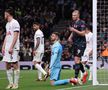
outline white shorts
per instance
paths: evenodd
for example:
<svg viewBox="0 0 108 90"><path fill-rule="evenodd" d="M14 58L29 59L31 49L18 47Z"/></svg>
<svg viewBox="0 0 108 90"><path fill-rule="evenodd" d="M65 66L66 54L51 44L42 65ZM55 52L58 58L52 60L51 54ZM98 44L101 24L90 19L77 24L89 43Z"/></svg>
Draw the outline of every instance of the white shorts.
<svg viewBox="0 0 108 90"><path fill-rule="evenodd" d="M43 57L44 53L37 52L35 56L33 57L33 61L40 62L41 62Z"/></svg>
<svg viewBox="0 0 108 90"><path fill-rule="evenodd" d="M89 53L91 50L92 49L88 49L86 48L82 57L82 61L85 62L85 61L89 61L90 57L89 58Z"/></svg>
<svg viewBox="0 0 108 90"><path fill-rule="evenodd" d="M14 50L12 55L8 53L10 52L7 50L6 49L2 60L2 61L7 62L15 62L19 61L18 55L19 57L18 53L19 55L19 50Z"/></svg>

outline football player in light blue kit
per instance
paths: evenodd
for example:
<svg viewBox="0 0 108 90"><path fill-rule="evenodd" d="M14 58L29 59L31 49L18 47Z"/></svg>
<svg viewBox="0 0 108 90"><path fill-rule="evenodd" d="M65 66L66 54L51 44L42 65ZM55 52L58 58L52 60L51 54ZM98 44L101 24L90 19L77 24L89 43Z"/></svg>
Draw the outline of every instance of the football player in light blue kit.
<svg viewBox="0 0 108 90"><path fill-rule="evenodd" d="M61 85L71 83L73 83L73 80L72 79L68 79L60 80L61 65L61 62L60 62L62 55L62 47L59 41L59 33L58 32L54 32L53 34L52 32L51 39L51 40L53 43L51 50L51 57L49 69L50 79L50 84L56 86L57 85Z"/></svg>

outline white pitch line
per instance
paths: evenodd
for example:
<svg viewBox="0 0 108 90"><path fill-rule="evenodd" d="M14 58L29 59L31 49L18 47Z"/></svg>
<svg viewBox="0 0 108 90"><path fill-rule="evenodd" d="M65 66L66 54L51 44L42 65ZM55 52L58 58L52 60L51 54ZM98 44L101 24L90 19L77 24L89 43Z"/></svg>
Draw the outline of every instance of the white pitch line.
<svg viewBox="0 0 108 90"><path fill-rule="evenodd" d="M84 86L79 86L67 88L57 89L55 90L70 90L75 89L88 87L93 86L91 85L88 85Z"/></svg>

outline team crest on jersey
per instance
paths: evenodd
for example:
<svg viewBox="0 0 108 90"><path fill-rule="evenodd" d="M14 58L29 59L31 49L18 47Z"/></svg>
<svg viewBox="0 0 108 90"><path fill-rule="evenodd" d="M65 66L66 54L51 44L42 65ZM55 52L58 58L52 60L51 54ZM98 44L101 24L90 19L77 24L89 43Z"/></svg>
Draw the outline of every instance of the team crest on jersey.
<svg viewBox="0 0 108 90"><path fill-rule="evenodd" d="M77 28L77 25L74 25L74 28Z"/></svg>

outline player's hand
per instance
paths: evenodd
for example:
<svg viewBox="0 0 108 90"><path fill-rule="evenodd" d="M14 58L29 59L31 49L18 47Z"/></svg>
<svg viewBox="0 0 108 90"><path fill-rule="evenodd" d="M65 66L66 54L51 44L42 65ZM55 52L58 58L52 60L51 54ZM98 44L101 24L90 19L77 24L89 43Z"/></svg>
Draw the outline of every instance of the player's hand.
<svg viewBox="0 0 108 90"><path fill-rule="evenodd" d="M69 29L72 33L73 32L76 30L72 27L69 27Z"/></svg>
<svg viewBox="0 0 108 90"><path fill-rule="evenodd" d="M2 48L2 53L3 57L5 53L5 49L3 48Z"/></svg>
<svg viewBox="0 0 108 90"><path fill-rule="evenodd" d="M92 52L91 53L90 51L89 56L92 56Z"/></svg>
<svg viewBox="0 0 108 90"><path fill-rule="evenodd" d="M51 72L50 73L50 68L48 71L49 76Z"/></svg>
<svg viewBox="0 0 108 90"><path fill-rule="evenodd" d="M70 38L68 38L68 42L72 42L72 39Z"/></svg>
<svg viewBox="0 0 108 90"><path fill-rule="evenodd" d="M35 51L33 51L33 56L35 56L37 52Z"/></svg>
<svg viewBox="0 0 108 90"><path fill-rule="evenodd" d="M9 54L13 54L13 48L10 48L9 50Z"/></svg>
<svg viewBox="0 0 108 90"><path fill-rule="evenodd" d="M92 56L93 52L91 50L89 53L89 56Z"/></svg>

